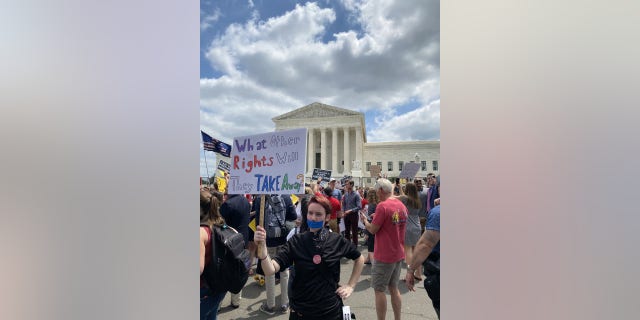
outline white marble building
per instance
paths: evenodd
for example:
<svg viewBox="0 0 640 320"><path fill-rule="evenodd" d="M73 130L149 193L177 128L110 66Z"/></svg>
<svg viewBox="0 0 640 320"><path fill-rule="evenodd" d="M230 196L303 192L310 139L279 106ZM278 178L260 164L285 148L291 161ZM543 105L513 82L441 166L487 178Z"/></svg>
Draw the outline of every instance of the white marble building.
<svg viewBox="0 0 640 320"><path fill-rule="evenodd" d="M417 174L418 177L425 177L430 171L439 176L440 141L412 141L367 143L365 123L363 113L352 111L316 102L273 118L276 131L298 128L308 128L307 159L307 171L306 176L310 179L313 169L318 168L332 171L332 176L338 178L347 175L354 177L358 185L370 185L375 181L370 178L369 165L380 165L381 173L393 178L398 176L404 163L415 162L420 163L421 167Z"/></svg>

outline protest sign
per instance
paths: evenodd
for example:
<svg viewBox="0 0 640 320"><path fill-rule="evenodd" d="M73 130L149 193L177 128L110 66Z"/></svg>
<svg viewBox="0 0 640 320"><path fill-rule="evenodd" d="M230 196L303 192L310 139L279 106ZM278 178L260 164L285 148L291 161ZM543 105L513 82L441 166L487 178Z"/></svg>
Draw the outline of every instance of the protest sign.
<svg viewBox="0 0 640 320"><path fill-rule="evenodd" d="M231 160L230 178L228 184L228 194L304 194L304 175L306 163L306 144L307 128L281 131L239 137L234 137Z"/></svg>
<svg viewBox="0 0 640 320"><path fill-rule="evenodd" d="M377 178L381 171L381 167L376 165L371 165L370 168L370 176L374 178Z"/></svg>
<svg viewBox="0 0 640 320"><path fill-rule="evenodd" d="M341 189L342 189L348 180L353 180L351 175L344 175L336 184L336 188Z"/></svg>
<svg viewBox="0 0 640 320"><path fill-rule="evenodd" d="M404 164L403 169L399 176L399 178L403 178L410 179L414 178L418 171L420 167L420 164L411 162L412 163L408 163Z"/></svg>
<svg viewBox="0 0 640 320"><path fill-rule="evenodd" d="M227 173L230 172L230 167L231 165L223 160L220 160L218 165L217 169L223 171Z"/></svg>
<svg viewBox="0 0 640 320"><path fill-rule="evenodd" d="M322 177L322 181L324 181L329 182L330 180L332 171L330 170L324 170L316 168L314 168L312 175L312 180L316 182L319 177Z"/></svg>
<svg viewBox="0 0 640 320"><path fill-rule="evenodd" d="M222 192L223 194L226 190L227 182L225 178L221 177L217 177L215 178L218 185L218 191Z"/></svg>

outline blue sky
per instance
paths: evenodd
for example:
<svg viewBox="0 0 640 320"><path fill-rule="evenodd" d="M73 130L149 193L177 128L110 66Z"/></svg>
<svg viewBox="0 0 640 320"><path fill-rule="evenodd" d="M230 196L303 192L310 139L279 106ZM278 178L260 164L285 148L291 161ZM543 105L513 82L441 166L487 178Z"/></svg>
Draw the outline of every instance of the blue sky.
<svg viewBox="0 0 640 320"><path fill-rule="evenodd" d="M439 1L425 0L362 0L320 1L202 0L201 4L200 99L201 129L216 138L231 144L233 137L273 131L274 125L271 118L314 102L318 102L365 113L365 117L368 142L421 140L440 140L440 54ZM213 153L207 152L210 174L215 166ZM201 173L206 173L201 149Z"/></svg>

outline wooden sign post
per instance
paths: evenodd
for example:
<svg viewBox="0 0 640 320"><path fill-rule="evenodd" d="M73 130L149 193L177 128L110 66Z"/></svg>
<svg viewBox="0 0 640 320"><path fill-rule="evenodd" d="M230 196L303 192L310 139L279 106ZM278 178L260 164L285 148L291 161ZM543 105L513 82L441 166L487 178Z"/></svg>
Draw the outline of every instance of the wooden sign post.
<svg viewBox="0 0 640 320"><path fill-rule="evenodd" d="M265 195L263 194L261 195L260 196L260 203L259 222L259 226L263 227L264 229L264 215L265 199ZM258 258L260 258L266 256L266 255L267 254L262 252L263 247L262 246L258 246Z"/></svg>

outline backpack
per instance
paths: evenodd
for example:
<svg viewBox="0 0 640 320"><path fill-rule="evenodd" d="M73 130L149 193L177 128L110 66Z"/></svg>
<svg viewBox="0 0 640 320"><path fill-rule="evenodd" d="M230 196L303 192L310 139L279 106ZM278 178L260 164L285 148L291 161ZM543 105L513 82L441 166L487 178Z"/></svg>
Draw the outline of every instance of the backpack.
<svg viewBox="0 0 640 320"><path fill-rule="evenodd" d="M245 249L245 244L244 237L234 229L226 225L221 227L215 226L211 233L211 239L209 243L212 247L212 256L211 260L205 267L203 271L203 275L209 288L214 292L224 292L228 291L235 294L239 293L247 282L248 278L250 256L249 251Z"/></svg>
<svg viewBox="0 0 640 320"><path fill-rule="evenodd" d="M283 200L280 195L266 195L265 212L265 219L264 226L266 233L267 238L275 238L286 237L289 231L285 223L286 213L285 204Z"/></svg>

